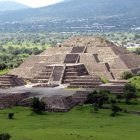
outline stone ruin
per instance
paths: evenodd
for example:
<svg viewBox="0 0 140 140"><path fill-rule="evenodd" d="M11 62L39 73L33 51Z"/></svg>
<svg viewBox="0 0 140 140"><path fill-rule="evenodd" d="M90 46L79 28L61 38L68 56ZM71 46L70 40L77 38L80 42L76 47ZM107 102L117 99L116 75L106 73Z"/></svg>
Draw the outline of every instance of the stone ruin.
<svg viewBox="0 0 140 140"><path fill-rule="evenodd" d="M25 83L23 79L18 77L19 76L11 75L3 75L5 76L0 76L0 88L6 88L20 86L24 85Z"/></svg>
<svg viewBox="0 0 140 140"><path fill-rule="evenodd" d="M47 103L46 110L50 112L66 112L73 108L75 106L79 105L83 105L87 99L87 97L89 93L90 92L84 91L76 91L73 95L69 96L53 95L55 96L47 97L43 97L42 100L43 102Z"/></svg>
<svg viewBox="0 0 140 140"><path fill-rule="evenodd" d="M130 71L135 72L139 71L140 61L140 57L137 55L126 50L125 48L117 46L111 42L99 37L82 36L78 36L70 39L66 41L62 44L52 48L50 48L38 55L33 55L26 59L19 67L12 70L9 74L17 75L22 78L30 80L33 83L40 83L40 85L54 85L67 84L71 88L95 88L102 84L101 78L105 78L109 80L120 80L121 76L124 71Z"/></svg>
<svg viewBox="0 0 140 140"><path fill-rule="evenodd" d="M140 57L137 55L126 50L125 48L119 47L112 43L102 38L97 37L83 36L77 36L79 37L74 37L66 41L62 44L52 48L50 48L38 55L33 55L28 58L17 68L13 69L10 73L12 75L2 76L0 78L0 87L11 87L23 85L24 83L22 79L26 79L28 80L38 87L54 87L58 85L64 84L71 88L82 88L87 89L82 91L75 91L75 93L70 96L66 94L67 95L54 95L50 96L46 95L41 95L41 99L47 104L47 111L67 111L76 105L83 104L86 100L87 96L90 92L86 92L97 88L109 90L113 93L123 94L124 84L129 81L121 80L121 76L123 72L127 71L131 71L135 73L140 70ZM10 107L16 105L29 106L31 99L36 94L25 93L18 92L18 93L0 94L0 108ZM101 78L106 78L111 82L107 84L103 84ZM58 92L58 90L55 91Z"/></svg>
<svg viewBox="0 0 140 140"><path fill-rule="evenodd" d="M30 105L30 103L31 99L29 102L30 97L29 99L30 95L29 97L30 93L28 92L14 92L10 93L0 93L0 109L8 108L19 105L25 106Z"/></svg>
<svg viewBox="0 0 140 140"><path fill-rule="evenodd" d="M22 106L26 107L31 106L31 102L33 97L39 97L45 104L46 102L46 111L53 112L66 112L73 108L74 106L78 105L82 105L87 99L87 95L88 97L89 92L85 91L76 91L70 94L67 94L64 96L60 94L51 96L43 95L45 96L38 95L34 93L29 92L13 91L15 92L7 93L0 93L0 109L8 108L16 106Z"/></svg>
<svg viewBox="0 0 140 140"><path fill-rule="evenodd" d="M124 94L124 90L125 84L129 81L127 80L117 80L119 81L115 80L114 80L110 81L110 82L105 84L101 84L99 88L101 90L107 90L111 92L112 93L117 94L115 95L120 95Z"/></svg>

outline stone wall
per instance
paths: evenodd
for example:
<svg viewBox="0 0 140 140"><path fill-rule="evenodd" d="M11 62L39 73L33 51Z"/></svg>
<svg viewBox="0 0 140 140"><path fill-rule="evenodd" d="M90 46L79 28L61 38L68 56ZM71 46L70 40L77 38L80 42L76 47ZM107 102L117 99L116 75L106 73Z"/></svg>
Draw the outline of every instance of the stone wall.
<svg viewBox="0 0 140 140"><path fill-rule="evenodd" d="M26 99L29 98L29 94L31 93L16 93L8 94L4 93L6 94L0 94L0 109L2 109L11 107L21 104L19 103Z"/></svg>
<svg viewBox="0 0 140 140"><path fill-rule="evenodd" d="M74 91L76 92L72 95L63 96L61 95L46 96L44 95L40 96L40 99L44 102L46 103L46 111L55 112L64 112L68 111L74 107L74 106L83 104L86 100L87 98L88 92L84 91ZM14 93L8 94L4 93L3 95L1 92L0 97L0 109L3 109L13 107L18 105L21 106L29 106L31 105L31 101L34 96L29 92L25 92L27 93ZM36 97L38 97L37 95Z"/></svg>
<svg viewBox="0 0 140 140"><path fill-rule="evenodd" d="M52 112L66 112L73 108L75 106L79 105L84 104L84 103L87 99L87 97L89 93L85 91L77 91L74 95L70 96L66 96L56 95L49 97L44 97L43 96L42 101L46 103L46 110Z"/></svg>
<svg viewBox="0 0 140 140"><path fill-rule="evenodd" d="M18 76L12 75L2 75L4 76L0 76L0 88L6 88L10 87L23 86L25 83L23 79L21 78L16 77Z"/></svg>

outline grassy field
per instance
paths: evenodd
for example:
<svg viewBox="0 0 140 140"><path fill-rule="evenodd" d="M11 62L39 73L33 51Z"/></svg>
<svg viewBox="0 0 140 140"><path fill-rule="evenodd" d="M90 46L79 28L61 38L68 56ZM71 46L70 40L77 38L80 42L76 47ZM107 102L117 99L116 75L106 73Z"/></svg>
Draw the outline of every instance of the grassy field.
<svg viewBox="0 0 140 140"><path fill-rule="evenodd" d="M7 132L12 136L12 140L136 140L140 139L140 124L139 126L140 120L140 116L131 114L121 114L120 116L116 117L111 117L110 114L111 112L108 110L101 110L96 114L92 113L92 108L88 105L83 105L85 106L80 106L75 108L71 111L67 113L47 113L43 115L39 115L33 114L31 110L28 108L17 107L12 109L0 110L0 133ZM7 116L8 112L14 112L15 114L14 118L13 120L9 120ZM131 106L127 107L130 108L140 109L139 105Z"/></svg>
<svg viewBox="0 0 140 140"><path fill-rule="evenodd" d="M137 48L128 48L126 49L132 52L136 51Z"/></svg>

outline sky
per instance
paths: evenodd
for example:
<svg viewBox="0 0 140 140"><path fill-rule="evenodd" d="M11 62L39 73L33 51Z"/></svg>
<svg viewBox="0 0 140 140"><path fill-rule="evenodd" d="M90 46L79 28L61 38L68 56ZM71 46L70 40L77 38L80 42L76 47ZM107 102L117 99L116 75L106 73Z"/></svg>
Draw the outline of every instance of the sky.
<svg viewBox="0 0 140 140"><path fill-rule="evenodd" d="M64 1L62 0L0 0L1 1L15 1L26 5L32 7L37 8L35 7L40 7L49 5L59 2Z"/></svg>

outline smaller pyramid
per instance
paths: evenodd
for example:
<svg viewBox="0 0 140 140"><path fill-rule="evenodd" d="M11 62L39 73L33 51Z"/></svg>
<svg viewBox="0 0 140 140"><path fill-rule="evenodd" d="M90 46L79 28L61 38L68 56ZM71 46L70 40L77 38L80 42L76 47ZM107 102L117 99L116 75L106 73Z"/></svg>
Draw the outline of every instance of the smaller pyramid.
<svg viewBox="0 0 140 140"><path fill-rule="evenodd" d="M3 75L5 76L0 76L0 88L12 87L21 86L25 84L25 83L22 78L18 78L17 76L13 75Z"/></svg>

